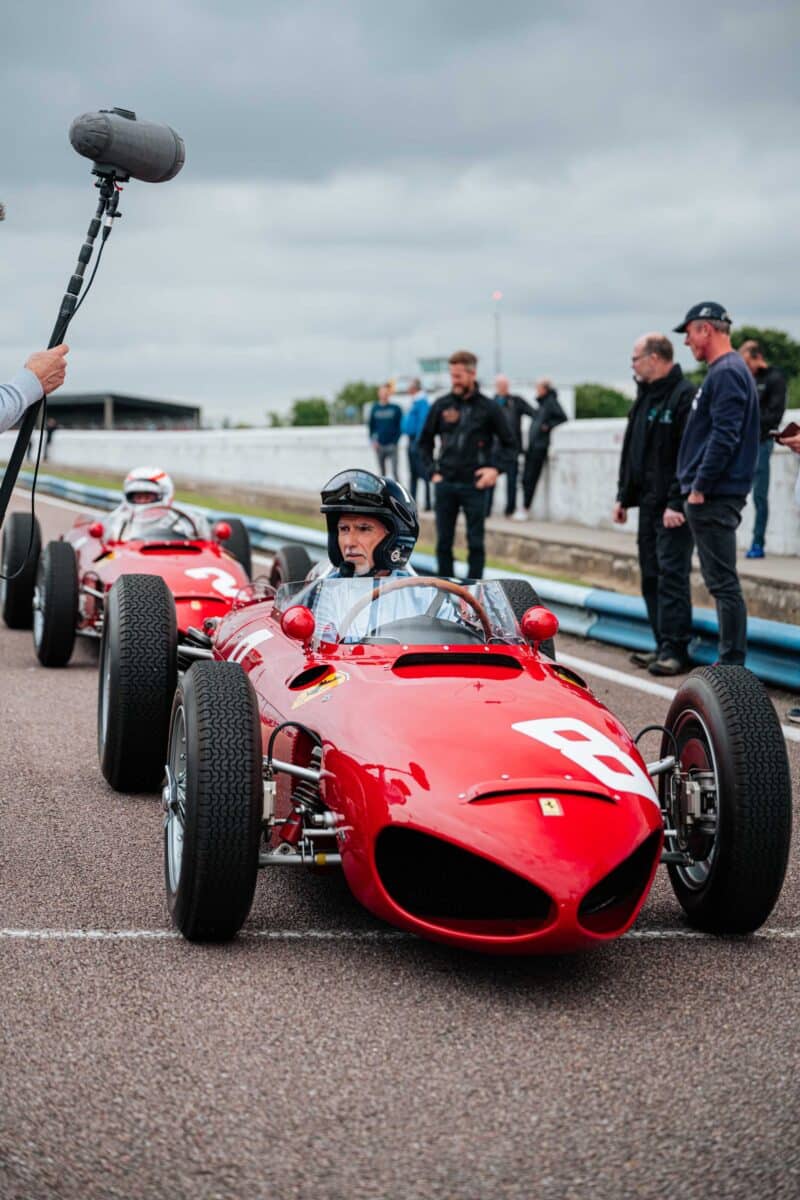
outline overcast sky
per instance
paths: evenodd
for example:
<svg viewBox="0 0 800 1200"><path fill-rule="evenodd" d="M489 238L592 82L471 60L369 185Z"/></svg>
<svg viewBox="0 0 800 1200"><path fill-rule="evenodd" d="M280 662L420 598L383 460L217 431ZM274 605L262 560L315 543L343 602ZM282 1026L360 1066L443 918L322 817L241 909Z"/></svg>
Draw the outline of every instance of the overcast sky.
<svg viewBox="0 0 800 1200"><path fill-rule="evenodd" d="M796 2L659 4L516 0L362 0L227 0L48 3L32 0L6 10L0 45L0 195L8 214L0 229L2 308L0 376L10 376L30 349L46 343L95 203L89 162L75 155L66 137L71 119L84 111L120 105L175 128L186 141L186 166L167 184L129 183L94 289L71 329L70 390L111 390L201 403L207 417L258 421L300 396L335 393L345 380L413 372L416 358L467 346L481 355L481 377L490 385L494 368L493 290L500 289L502 367L516 379L625 382L632 342L642 331L670 328L696 300L719 299L738 322L777 326L800 338L797 127L800 6Z"/></svg>

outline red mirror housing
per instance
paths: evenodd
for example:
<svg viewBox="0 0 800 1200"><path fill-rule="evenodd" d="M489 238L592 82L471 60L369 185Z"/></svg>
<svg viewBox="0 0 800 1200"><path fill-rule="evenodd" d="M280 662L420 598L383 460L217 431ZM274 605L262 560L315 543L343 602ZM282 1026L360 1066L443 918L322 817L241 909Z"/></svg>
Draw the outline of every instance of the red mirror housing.
<svg viewBox="0 0 800 1200"><path fill-rule="evenodd" d="M522 631L527 641L532 644L537 645L556 635L559 625L558 620L554 613L540 604L529 609L523 614L520 622Z"/></svg>
<svg viewBox="0 0 800 1200"><path fill-rule="evenodd" d="M313 635L315 628L315 619L311 610L304 605L293 605L282 614L281 621L281 628L286 636L302 643L307 643Z"/></svg>
<svg viewBox="0 0 800 1200"><path fill-rule="evenodd" d="M102 539L104 534L104 525L100 522L94 522L89 525L88 532L89 536L96 539Z"/></svg>
<svg viewBox="0 0 800 1200"><path fill-rule="evenodd" d="M218 521L214 527L214 532L215 538L219 541L227 541L231 536L232 531L229 523L225 521Z"/></svg>

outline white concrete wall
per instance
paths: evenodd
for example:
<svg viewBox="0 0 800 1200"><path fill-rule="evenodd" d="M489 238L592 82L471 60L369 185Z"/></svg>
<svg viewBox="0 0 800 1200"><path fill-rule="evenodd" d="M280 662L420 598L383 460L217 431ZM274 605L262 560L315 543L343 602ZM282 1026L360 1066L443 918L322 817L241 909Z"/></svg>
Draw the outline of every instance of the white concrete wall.
<svg viewBox="0 0 800 1200"><path fill-rule="evenodd" d="M133 465L155 463L178 476L299 491L315 491L338 470L353 465L375 470L376 463L364 426L328 427L169 432L165 431L96 432L59 430L52 441L51 462L60 467L86 467L118 474L121 480ZM625 425L624 418L575 421L557 428L553 434L549 462L537 490L533 514L535 519L574 523L590 527L612 528L611 511L615 496L619 456ZM795 505L793 495L800 459L784 448L776 447L772 459L768 545L771 554L800 555L800 509ZM753 517L752 503L747 504L739 534L740 546L749 546ZM14 434L0 435L0 459L8 458ZM401 479L408 481L404 440L401 449ZM624 527L634 534L635 518ZM800 421L800 412L786 417Z"/></svg>

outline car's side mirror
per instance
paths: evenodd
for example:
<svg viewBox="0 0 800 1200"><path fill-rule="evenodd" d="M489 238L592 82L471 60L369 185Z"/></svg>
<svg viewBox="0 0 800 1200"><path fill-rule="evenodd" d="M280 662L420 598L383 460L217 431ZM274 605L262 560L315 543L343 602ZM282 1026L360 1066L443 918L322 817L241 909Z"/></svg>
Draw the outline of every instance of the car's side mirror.
<svg viewBox="0 0 800 1200"><path fill-rule="evenodd" d="M281 629L286 636L303 644L307 647L315 631L315 620L313 612L307 607L303 605L293 605L284 612L281 617Z"/></svg>
<svg viewBox="0 0 800 1200"><path fill-rule="evenodd" d="M530 607L523 615L520 623L523 634L528 642L537 647L544 641L555 636L559 626L558 620L555 614L550 610L541 605Z"/></svg>
<svg viewBox="0 0 800 1200"><path fill-rule="evenodd" d="M216 540L221 541L227 541L231 536L232 530L230 524L225 521L218 521L214 527L214 535Z"/></svg>

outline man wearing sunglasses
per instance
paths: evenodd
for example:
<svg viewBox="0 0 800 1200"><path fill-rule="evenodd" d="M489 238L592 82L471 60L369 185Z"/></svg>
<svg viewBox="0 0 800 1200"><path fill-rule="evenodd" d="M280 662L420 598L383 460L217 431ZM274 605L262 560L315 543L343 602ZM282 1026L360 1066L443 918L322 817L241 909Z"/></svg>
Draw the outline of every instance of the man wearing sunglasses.
<svg viewBox="0 0 800 1200"><path fill-rule="evenodd" d="M507 470L517 452L516 443L508 420L502 408L479 391L476 381L477 356L462 349L452 354L449 360L451 391L434 402L418 441L418 449L426 474L435 485L436 547L439 575L452 578L454 571L453 544L458 512L463 510L467 524L468 578L477 580L482 578L485 561L484 525L486 514L486 490L494 487L499 474Z"/></svg>

